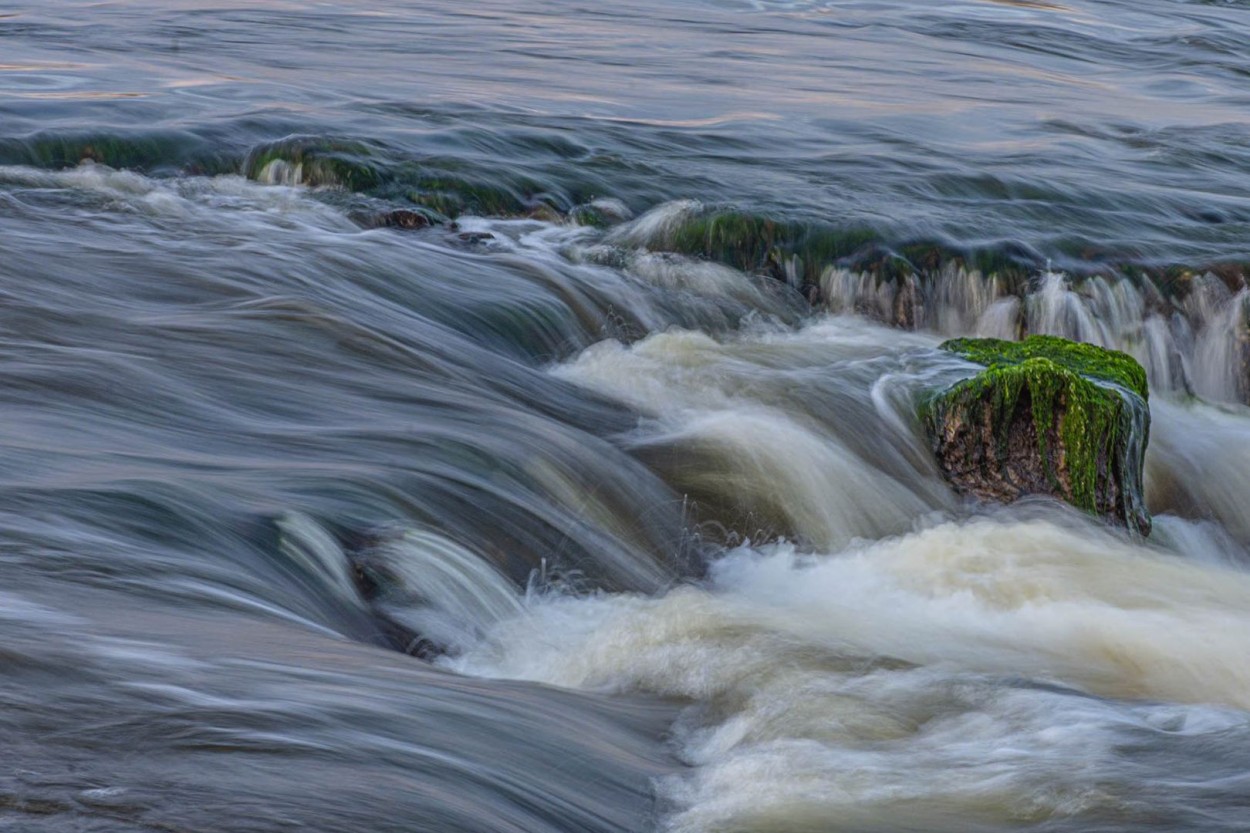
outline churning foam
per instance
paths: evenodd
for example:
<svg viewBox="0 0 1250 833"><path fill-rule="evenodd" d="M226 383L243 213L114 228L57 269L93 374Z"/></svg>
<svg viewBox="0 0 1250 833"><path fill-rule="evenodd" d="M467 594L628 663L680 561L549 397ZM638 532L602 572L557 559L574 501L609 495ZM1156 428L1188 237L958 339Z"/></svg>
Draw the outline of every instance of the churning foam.
<svg viewBox="0 0 1250 833"><path fill-rule="evenodd" d="M1135 733L1170 738L1240 733L1249 739L1250 667L1250 574L1201 562L1212 560L1135 544L1080 518L1003 515L943 525L826 555L802 554L789 544L733 551L715 565L706 585L682 587L662 596L535 597L524 615L493 627L484 641L448 665L465 672L609 692L645 692L693 700L674 733L682 756L695 767L690 776L663 783L673 830L809 829L969 829L968 825L1016 823L1106 811L1122 812L1151 763L1127 758L1121 749Z"/></svg>
<svg viewBox="0 0 1250 833"><path fill-rule="evenodd" d="M932 338L883 329L857 319L823 319L797 331L764 326L719 340L700 332L676 330L655 334L629 347L613 341L597 344L554 373L624 401L648 417L632 440L637 451L656 463L680 491L738 509L742 515L772 523L773 531L796 536L824 549L844 546L856 537L877 537L910 529L915 517L952 505L952 497L938 478L919 434L908 426L913 420L910 388L925 371L906 367L897 350L909 347L931 352Z"/></svg>
<svg viewBox="0 0 1250 833"><path fill-rule="evenodd" d="M678 587L661 597L540 595L529 598L524 613L486 629L484 638L445 664L459 671L611 693L644 692L689 701L672 738L691 771L658 785L670 831L986 830L1045 825L1050 829L1142 829L1150 820L1199 816L1213 804L1237 805L1241 781L1225 781L1207 762L1214 748L1250 749L1250 607L1245 496L1250 490L1250 411L1152 396L1156 432L1148 457L1147 488L1157 516L1154 538L1145 544L1050 501L1028 501L965 521L949 521L952 498L933 470L913 413L913 393L944 371L935 339L839 316L794 330L759 327L721 338L673 329L628 346L605 341L553 372L629 403L644 416L630 442L641 455L660 448L659 462L698 452L699 487L785 516L801 542L738 548L716 561L704 583ZM678 464L667 476L681 487L691 475ZM1072 300L1052 285L1054 309ZM1243 754L1233 771L1250 770L1250 753ZM1213 774L1178 781L1177 771Z"/></svg>

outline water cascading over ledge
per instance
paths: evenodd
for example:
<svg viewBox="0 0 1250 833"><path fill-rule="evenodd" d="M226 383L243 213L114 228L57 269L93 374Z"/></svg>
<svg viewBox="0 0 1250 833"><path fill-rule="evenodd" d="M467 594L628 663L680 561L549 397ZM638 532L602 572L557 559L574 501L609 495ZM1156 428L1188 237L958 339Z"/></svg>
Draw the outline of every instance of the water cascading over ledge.
<svg viewBox="0 0 1250 833"><path fill-rule="evenodd" d="M1250 270L1243 261L1182 267L1154 264L1117 251L1092 253L1090 259L1065 262L1066 273L1055 268L1035 250L1008 242L982 248L961 248L930 241L887 241L868 229L780 219L686 200L664 204L610 233L605 240L616 245L672 252L720 262L751 273L766 274L793 287L820 308L836 313L854 313L900 329L934 332L948 337L973 336L1017 340L1032 334L1053 335L1127 352L1144 366L1152 389L1194 395L1216 402L1250 402Z"/></svg>
<svg viewBox="0 0 1250 833"><path fill-rule="evenodd" d="M1239 275L1221 276L1207 270L1161 286L1147 277L1071 276L1047 270L1024 282L949 264L934 272L887 279L875 273L829 268L822 277L822 302L833 312L853 312L906 329L927 330L951 337L968 336L1017 340L1032 334L1052 335L1126 352L1143 365L1152 389L1229 403L1250 403L1250 291ZM909 313L901 319L894 311L904 301Z"/></svg>
<svg viewBox="0 0 1250 833"><path fill-rule="evenodd" d="M1059 270L1038 250L1020 243L959 246L930 239L894 239L865 223L796 219L693 200L675 200L660 204L629 222L630 210L617 200L600 199L578 204L585 194L554 196L534 182L456 177L417 161L393 159L367 143L292 135L251 148L241 166L246 177L270 184L327 186L370 195L369 210L358 212L361 225L421 228L467 215L529 218L603 230L586 238L576 257L619 267L623 251L640 250L704 259L785 283L815 306L836 313L854 313L900 329L1014 340L1033 334L1054 335L1127 352L1144 366L1152 388L1228 403L1250 403L1250 262L1243 258L1178 265L1155 262L1132 250L1107 247L1068 252Z"/></svg>

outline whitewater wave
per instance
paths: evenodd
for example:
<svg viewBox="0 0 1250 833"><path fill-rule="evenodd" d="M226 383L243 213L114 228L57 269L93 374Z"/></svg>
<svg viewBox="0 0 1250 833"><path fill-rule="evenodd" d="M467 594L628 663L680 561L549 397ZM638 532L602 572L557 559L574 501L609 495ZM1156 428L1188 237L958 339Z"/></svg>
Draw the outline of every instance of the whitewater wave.
<svg viewBox="0 0 1250 833"><path fill-rule="evenodd" d="M1212 565L1210 555L1136 544L1076 518L1024 514L950 523L829 554L801 553L791 544L733 550L715 565L705 585L678 588L665 596L532 597L525 615L497 625L479 645L446 665L459 671L606 692L644 692L693 701L675 728L675 742L694 773L662 782L672 830L823 829L930 829L951 830L1035 823L1080 824L1108 813L1130 818L1147 810L1142 795L1157 795L1156 817L1167 818L1205 789L1201 784L1174 783L1170 769L1198 754L1197 747L1250 739L1250 636L1250 574ZM1187 546L1208 550L1220 544L1192 525ZM1148 785L1168 783L1173 795L1153 794Z"/></svg>

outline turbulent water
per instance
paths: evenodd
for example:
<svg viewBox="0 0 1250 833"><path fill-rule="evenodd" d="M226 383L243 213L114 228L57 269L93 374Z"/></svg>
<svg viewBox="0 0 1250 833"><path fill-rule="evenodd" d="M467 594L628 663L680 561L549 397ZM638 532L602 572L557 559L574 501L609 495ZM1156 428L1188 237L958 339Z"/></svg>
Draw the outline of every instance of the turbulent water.
<svg viewBox="0 0 1250 833"><path fill-rule="evenodd" d="M0 6L0 740L0 828L16 831L743 831L1243 831L1250 816L1250 210L1250 3L1169 0L1045 2L646 0L628 4L486 0L467 4L17 0ZM1149 372L1152 421L1144 480L1156 531L1143 541L1044 498L992 509L959 499L942 480L914 414L916 395L970 372L937 344L950 335L1055 333L1129 351Z"/></svg>

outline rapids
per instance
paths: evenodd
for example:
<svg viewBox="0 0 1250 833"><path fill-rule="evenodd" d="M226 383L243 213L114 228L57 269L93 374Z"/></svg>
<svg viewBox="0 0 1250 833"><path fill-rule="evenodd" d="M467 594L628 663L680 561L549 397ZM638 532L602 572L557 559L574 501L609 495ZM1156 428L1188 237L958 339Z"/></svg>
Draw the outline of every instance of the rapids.
<svg viewBox="0 0 1250 833"><path fill-rule="evenodd" d="M1247 2L808 0L642 0L629 4L484 0L472 4L19 0L0 7L0 742L0 829L37 833L271 831L742 831L1241 832L1250 809L1250 202ZM916 396L971 369L938 346L947 336L1051 333L1127 351L1148 370L1152 419L1144 480L1155 532L1143 541L1045 498L990 508L961 500L942 481L915 415ZM393 210L421 228L384 227Z"/></svg>

